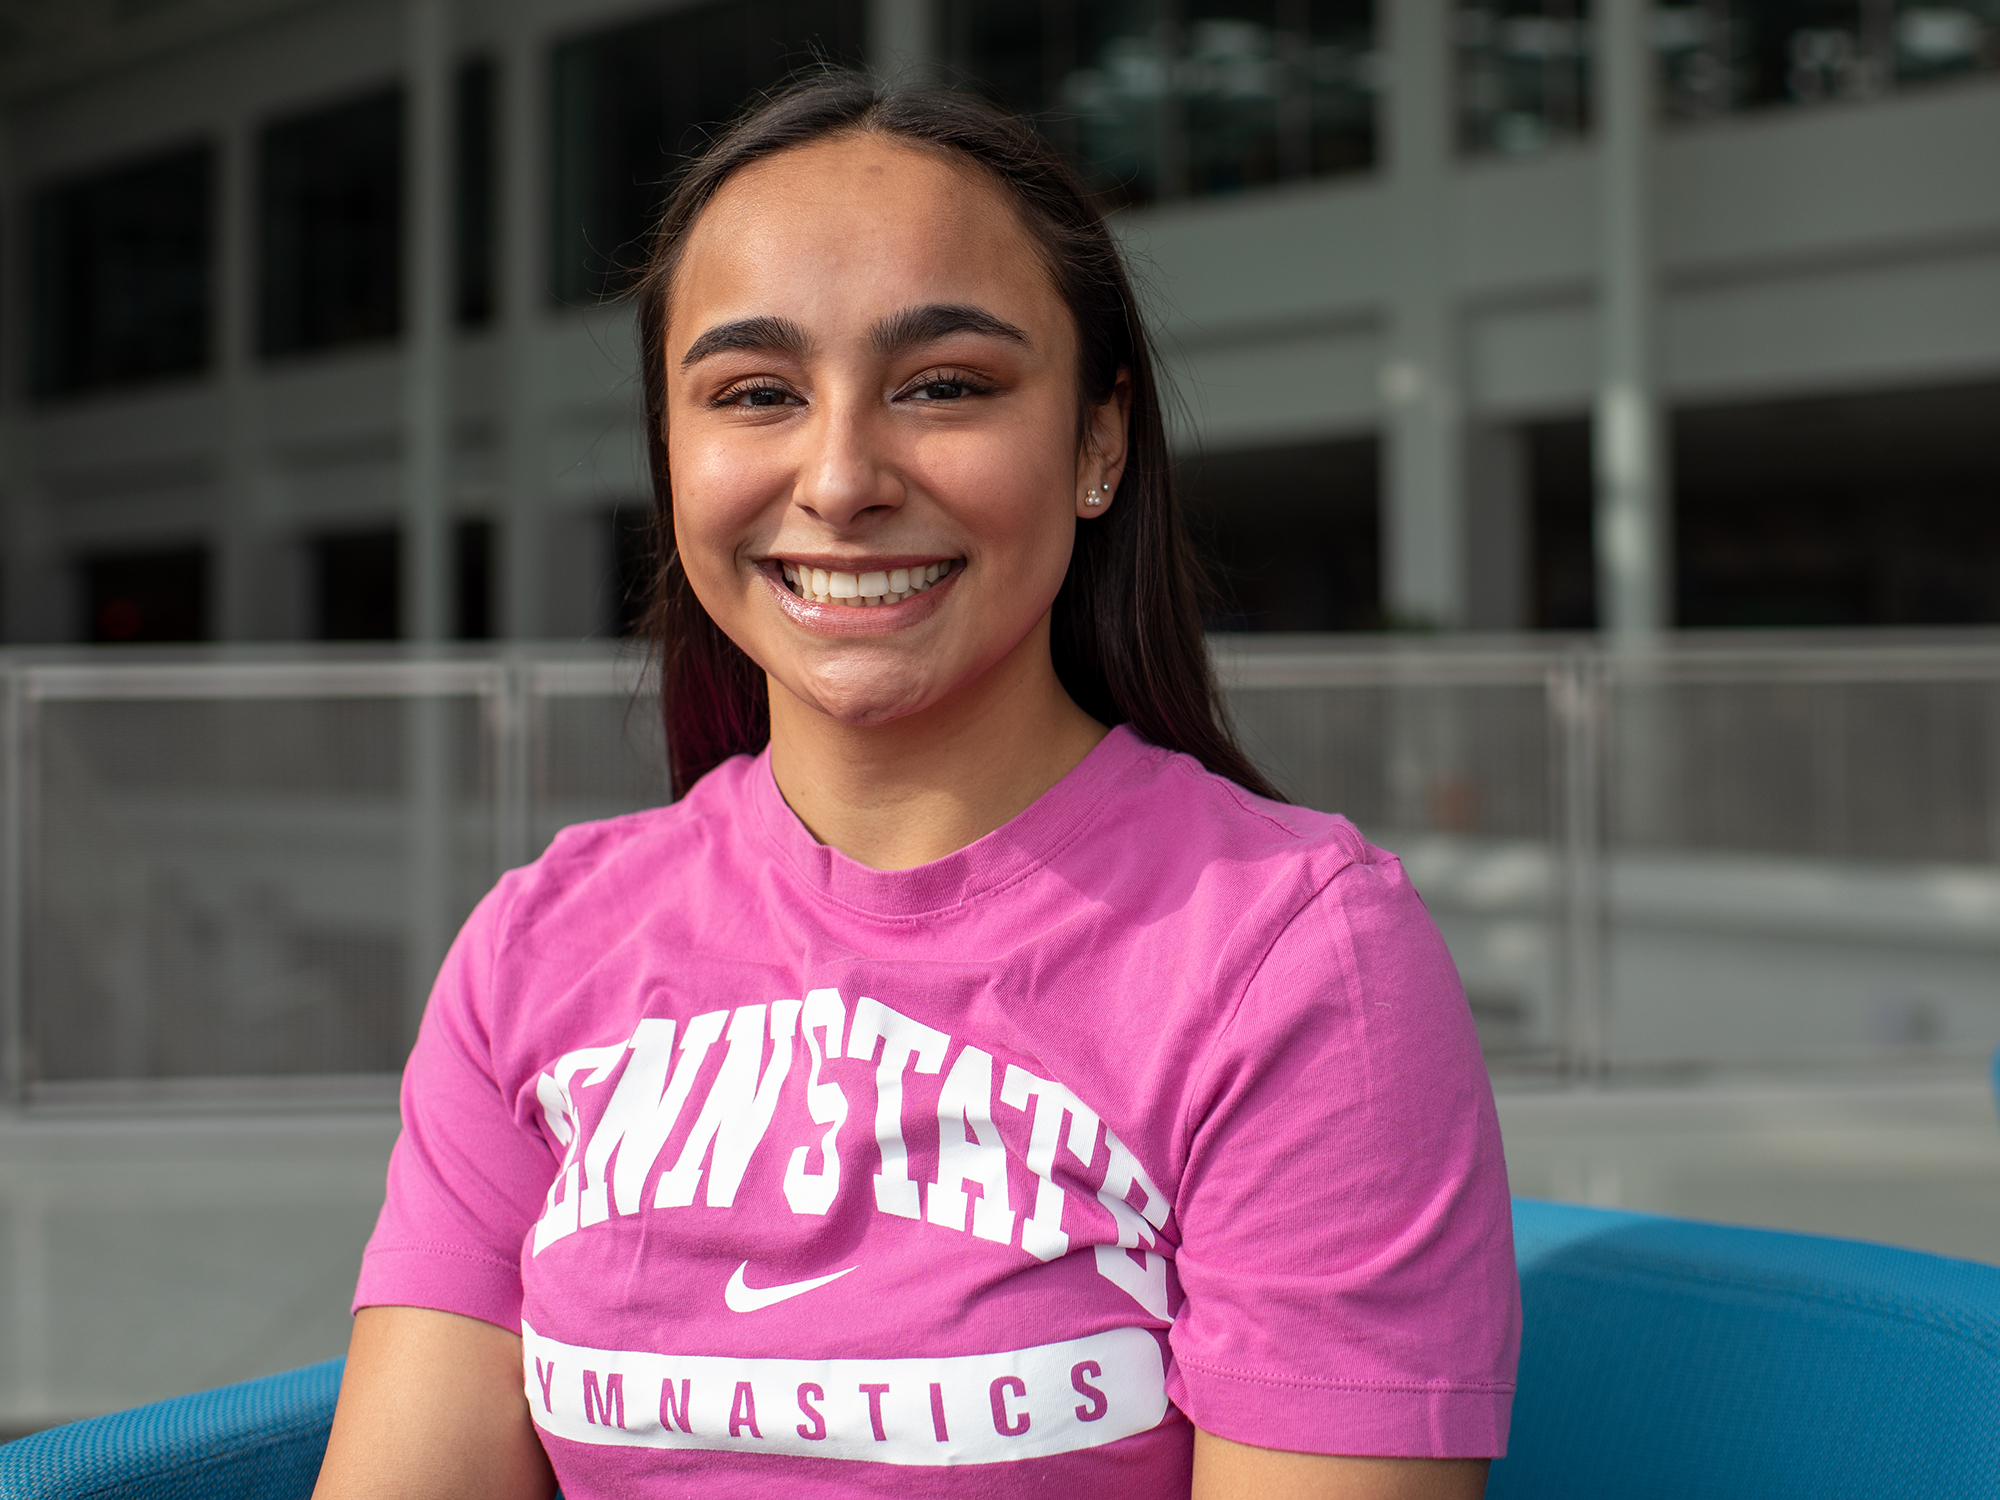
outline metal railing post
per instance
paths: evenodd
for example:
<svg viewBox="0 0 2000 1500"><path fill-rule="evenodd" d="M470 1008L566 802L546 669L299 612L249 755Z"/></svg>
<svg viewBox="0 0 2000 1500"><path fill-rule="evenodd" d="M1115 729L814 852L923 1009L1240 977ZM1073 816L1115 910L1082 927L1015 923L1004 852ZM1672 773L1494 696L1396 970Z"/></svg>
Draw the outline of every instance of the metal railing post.
<svg viewBox="0 0 2000 1500"><path fill-rule="evenodd" d="M501 662L490 717L494 771L495 875L527 863L530 857L529 737L533 665L515 657Z"/></svg>
<svg viewBox="0 0 2000 1500"><path fill-rule="evenodd" d="M1559 1043L1564 1071L1575 1079L1601 1080L1609 1061L1607 944L1607 907L1604 808L1608 699L1606 672L1599 654L1579 650L1551 667L1547 678L1553 744L1553 802L1557 823L1554 907L1558 951Z"/></svg>

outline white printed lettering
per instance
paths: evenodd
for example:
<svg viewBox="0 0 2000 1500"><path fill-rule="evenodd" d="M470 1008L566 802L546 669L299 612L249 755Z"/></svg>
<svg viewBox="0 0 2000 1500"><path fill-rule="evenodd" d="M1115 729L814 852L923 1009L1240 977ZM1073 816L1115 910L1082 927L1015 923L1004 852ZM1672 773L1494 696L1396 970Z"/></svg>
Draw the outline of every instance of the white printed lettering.
<svg viewBox="0 0 2000 1500"><path fill-rule="evenodd" d="M794 1213L825 1215L837 1194L841 1174L836 1140L849 1112L845 1094L836 1084L820 1079L824 1059L840 1057L845 1023L845 1006L837 988L811 990L804 1001L801 1029L809 1050L811 1069L806 1089L807 1106L814 1123L828 1126L821 1140L822 1170L811 1174L806 1169L809 1147L801 1145L792 1151L784 1180L784 1193Z"/></svg>
<svg viewBox="0 0 2000 1500"><path fill-rule="evenodd" d="M970 1356L888 1359L761 1359L589 1349L547 1340L523 1322L523 1363L597 1372L602 1386L592 1394L578 1381L556 1381L553 1410L535 1402L533 1414L542 1431L574 1441L604 1445L769 1452L929 1467L1041 1457L1098 1446L1157 1427L1168 1411L1160 1340L1145 1328L1121 1327L1056 1344ZM630 1410L606 1409L614 1389L635 1393ZM657 1386L662 1396L657 1414L646 1399ZM779 1416L797 1410L805 1421Z"/></svg>
<svg viewBox="0 0 2000 1500"><path fill-rule="evenodd" d="M580 1219L587 1226L607 1220L612 1196L621 1216L639 1211L644 1184L678 1120L710 1046L719 1038L728 1011L713 1011L691 1019L682 1038L679 1063L671 1072L676 1025L672 1019L650 1018L640 1021L629 1044L632 1054L583 1156L587 1185L583 1190Z"/></svg>
<svg viewBox="0 0 2000 1500"><path fill-rule="evenodd" d="M710 1207L730 1207L753 1153L767 1131L791 1063L800 1001L785 999L769 1006L769 1034L774 1046L769 1066L763 1066L766 1006L754 1005L738 1007L729 1025L729 1049L675 1166L661 1175L655 1198L655 1207L682 1207L692 1203L703 1160L713 1142L705 1201Z"/></svg>
<svg viewBox="0 0 2000 1500"><path fill-rule="evenodd" d="M582 1049L562 1055L551 1069L537 1078L537 1097L552 1134L566 1146L562 1162L548 1191L544 1214L535 1224L533 1254L579 1229L580 1167L575 1160L579 1143L580 1117L570 1088L576 1073L591 1069L583 1083L589 1086L603 1082L626 1052L625 1042L610 1046Z"/></svg>
<svg viewBox="0 0 2000 1500"><path fill-rule="evenodd" d="M1001 1244L1011 1242L1015 1214L1010 1207L1007 1153L991 1115L992 1057L982 1050L969 1045L962 1047L943 1087L938 1107L939 1153L937 1181L928 1188L928 1221L963 1232L966 1227L966 1197L961 1184L972 1181L982 1191L972 1210L972 1231L977 1237Z"/></svg>
<svg viewBox="0 0 2000 1500"><path fill-rule="evenodd" d="M908 1176L908 1152L902 1128L903 1073L913 1063L919 1073L939 1073L950 1040L946 1034L907 1018L869 997L857 1000L846 1055L851 1059L870 1060L880 1040L883 1054L877 1068L876 1137L882 1165L873 1182L879 1209L909 1219L921 1218L920 1189Z"/></svg>
<svg viewBox="0 0 2000 1500"><path fill-rule="evenodd" d="M1098 1197L1119 1226L1118 1245L1097 1245L1095 1253L1099 1273L1129 1295L1152 1316L1170 1322L1167 1304L1164 1256L1149 1248L1156 1242L1153 1230L1163 1227L1169 1214L1169 1203L1129 1149L1107 1128L1104 1136L1111 1155ZM1127 1198L1136 1183L1146 1196L1136 1212Z"/></svg>
<svg viewBox="0 0 2000 1500"><path fill-rule="evenodd" d="M1003 1079L1001 1101L1017 1109L1026 1109L1031 1096L1035 1102L1026 1165L1038 1180L1033 1214L1022 1223L1021 1247L1045 1262L1067 1254L1070 1240L1061 1225L1066 1193L1054 1180L1054 1162L1065 1116L1069 1118L1068 1149L1087 1170L1095 1154L1099 1122L1098 1115L1061 1084L1038 1077L1017 1066L1009 1065Z"/></svg>

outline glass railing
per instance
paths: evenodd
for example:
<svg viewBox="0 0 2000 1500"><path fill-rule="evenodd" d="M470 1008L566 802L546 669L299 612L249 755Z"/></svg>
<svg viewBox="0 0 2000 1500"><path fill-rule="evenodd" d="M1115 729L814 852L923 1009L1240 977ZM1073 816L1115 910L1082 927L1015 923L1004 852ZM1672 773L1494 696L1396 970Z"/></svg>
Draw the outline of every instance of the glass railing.
<svg viewBox="0 0 2000 1500"><path fill-rule="evenodd" d="M1216 648L1246 745L1292 798L1350 816L1373 841L1400 854L1451 944L1493 1067L1567 1076L1721 1067L1899 1066L2000 1045L2000 641L1674 644L1641 656L1572 645L1229 637ZM562 825L666 802L660 728L636 660L606 651L556 656L504 651L431 657L0 658L0 1047L10 1097L35 1106L263 1094L302 1099L395 1073L450 935L501 870L536 856Z"/></svg>

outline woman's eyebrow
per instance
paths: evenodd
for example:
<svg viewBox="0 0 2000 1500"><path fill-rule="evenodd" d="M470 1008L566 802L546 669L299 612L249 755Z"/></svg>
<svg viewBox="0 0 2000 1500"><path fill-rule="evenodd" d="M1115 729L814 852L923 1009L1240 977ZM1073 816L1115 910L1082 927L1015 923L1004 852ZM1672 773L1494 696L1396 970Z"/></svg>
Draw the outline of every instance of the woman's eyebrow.
<svg viewBox="0 0 2000 1500"><path fill-rule="evenodd" d="M811 339L800 325L782 317L758 316L717 325L705 331L692 342L680 360L680 367L686 369L713 355L724 352L779 353L802 359L810 352Z"/></svg>
<svg viewBox="0 0 2000 1500"><path fill-rule="evenodd" d="M968 332L1015 342L1027 346L1030 341L1024 331L977 307L955 304L930 304L903 310L879 322L872 332L872 344L877 355L891 355L941 339L955 333Z"/></svg>

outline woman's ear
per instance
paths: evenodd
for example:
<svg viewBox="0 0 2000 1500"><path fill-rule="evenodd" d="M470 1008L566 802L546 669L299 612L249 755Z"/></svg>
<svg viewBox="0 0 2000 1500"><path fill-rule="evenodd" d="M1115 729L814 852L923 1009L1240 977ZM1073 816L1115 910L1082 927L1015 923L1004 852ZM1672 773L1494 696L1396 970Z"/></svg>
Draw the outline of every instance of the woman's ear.
<svg viewBox="0 0 2000 1500"><path fill-rule="evenodd" d="M1132 395L1129 369L1119 368L1110 396L1089 410L1085 424L1084 439L1078 467L1076 511L1080 518L1092 518L1106 513L1115 495L1123 475L1127 451L1128 422Z"/></svg>

